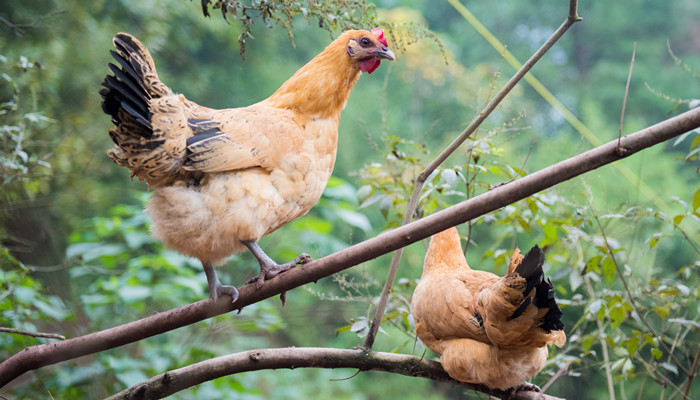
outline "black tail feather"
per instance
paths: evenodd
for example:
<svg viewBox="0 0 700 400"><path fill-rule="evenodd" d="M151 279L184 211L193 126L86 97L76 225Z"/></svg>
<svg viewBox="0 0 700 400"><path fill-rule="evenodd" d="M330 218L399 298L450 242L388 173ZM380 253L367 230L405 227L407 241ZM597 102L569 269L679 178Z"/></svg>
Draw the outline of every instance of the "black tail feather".
<svg viewBox="0 0 700 400"><path fill-rule="evenodd" d="M539 308L546 308L549 310L542 320L542 324L540 327L547 333L558 330L564 330L564 325L561 319L563 314L556 302L554 292L554 288L550 279L542 281L540 285L536 288L535 305Z"/></svg>
<svg viewBox="0 0 700 400"><path fill-rule="evenodd" d="M544 254L538 246L534 246L525 256L522 261L515 269L515 273L526 279L526 286L523 291L524 296L529 295L532 289L536 289L534 300L534 305L540 309L548 309L548 311L542 319L542 323L540 326L545 332L549 332L564 329L564 324L560 321L563 314L556 302L554 295L554 288L550 280L545 278L544 272L542 268L544 261ZM518 318L532 302L528 296L519 307L515 311L510 319Z"/></svg>
<svg viewBox="0 0 700 400"><path fill-rule="evenodd" d="M114 43L119 52L111 50L110 53L120 66L111 63L107 66L114 75L107 75L102 83L103 89L99 92L103 98L102 108L104 112L112 117L113 122L118 125L126 121L131 127L130 132L146 138L152 137L153 130L150 121L152 115L149 109L149 101L151 97L148 92L142 73L143 69L147 67L139 52L119 37L114 38ZM137 130L133 125L140 126Z"/></svg>
<svg viewBox="0 0 700 400"><path fill-rule="evenodd" d="M147 111L147 99L149 99L148 95L141 85L142 83L138 81L138 75L131 75L131 73L135 73L132 68L130 71L123 67L120 69L115 65L109 62L108 67L113 73L115 78L127 86L130 91L122 93L126 94L130 94L133 98L138 99L137 103L141 104L143 109Z"/></svg>
<svg viewBox="0 0 700 400"><path fill-rule="evenodd" d="M541 249L536 245L527 253L520 264L516 268L514 272L526 279L527 285L523 292L526 296L530 291L544 280L544 273L542 267L545 257Z"/></svg>

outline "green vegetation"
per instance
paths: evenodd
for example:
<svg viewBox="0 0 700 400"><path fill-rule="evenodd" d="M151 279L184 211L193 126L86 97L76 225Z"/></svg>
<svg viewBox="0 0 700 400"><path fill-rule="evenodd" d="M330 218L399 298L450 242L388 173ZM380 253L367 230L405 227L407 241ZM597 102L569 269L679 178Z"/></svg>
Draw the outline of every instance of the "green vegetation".
<svg viewBox="0 0 700 400"><path fill-rule="evenodd" d="M151 48L162 81L200 104L221 108L247 105L265 98L346 26L392 27L399 60L360 79L341 118L339 150L334 176L316 208L260 243L275 259L290 259L303 250L317 259L400 224L417 174L453 139L514 72L448 2L391 1L263 2L193 1L26 1L0 10L0 303L0 326L76 337L206 298L206 280L199 262L168 250L150 236L145 214L146 187L108 159L110 120L100 109L99 85L106 73L112 36L119 31L131 32ZM541 386L565 364L569 369L547 392L571 400L609 397L608 381L621 398L700 398L699 379L689 380L700 357L700 130L618 162L640 181L631 181L612 164L459 227L468 244L467 259L472 267L503 273L511 250L538 244L547 251L546 272L551 276L564 312L568 344L553 352L548 367L533 380ZM700 2L633 1L622 3L585 2L578 7L584 20L574 26L531 72L602 143L616 138L633 43L638 43L622 134L633 132L700 104L700 45L697 39ZM275 299L123 347L35 371L0 391L7 398L102 398L159 373L224 354L263 347L298 346L352 347L362 343L390 263L385 256L289 293L285 308ZM427 183L419 207L424 216L593 147L587 139L523 81L485 124ZM287 370L246 373L202 384L173 398L309 398L359 399L382 398L463 398L462 390L429 381L373 372L350 377L355 371ZM563 21L568 10L565 3L530 1L489 2L462 2L522 63ZM421 355L425 349L413 339L409 306L411 293L420 275L425 248L418 244L407 247L375 349ZM222 283L242 283L258 271L254 258L245 252L220 269ZM0 361L28 346L54 340L0 332ZM644 194L642 184L653 190L656 200ZM202 16L202 5L213 15Z"/></svg>

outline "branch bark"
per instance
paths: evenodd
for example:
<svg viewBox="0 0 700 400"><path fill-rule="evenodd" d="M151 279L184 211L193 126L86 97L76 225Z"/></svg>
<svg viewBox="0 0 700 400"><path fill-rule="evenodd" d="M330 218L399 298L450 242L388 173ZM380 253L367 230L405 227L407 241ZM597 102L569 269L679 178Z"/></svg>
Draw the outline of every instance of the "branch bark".
<svg viewBox="0 0 700 400"><path fill-rule="evenodd" d="M175 309L159 313L130 323L68 340L29 347L12 356L0 365L0 388L27 371L127 344L169 331L218 315L235 310L336 273L431 236L446 229L503 207L577 176L633 154L646 148L665 141L700 126L700 107L621 138L619 149L617 139L446 209L411 223L387 232L338 252L292 269L269 280L257 291L254 284L240 288L240 296L236 304L229 304L229 297L221 297L217 302L207 299Z"/></svg>
<svg viewBox="0 0 700 400"><path fill-rule="evenodd" d="M413 377L420 377L443 382L481 392L491 396L516 400L557 400L558 398L531 391L518 391L512 398L510 392L490 389L484 386L460 382L450 378L438 362L409 355L377 352L370 353L357 349L350 350L326 348L280 348L252 350L215 358L191 365L156 376L112 396L106 400L160 399L201 383L221 377L242 372L270 369L321 368L333 369L340 368L349 368L364 371L381 371Z"/></svg>

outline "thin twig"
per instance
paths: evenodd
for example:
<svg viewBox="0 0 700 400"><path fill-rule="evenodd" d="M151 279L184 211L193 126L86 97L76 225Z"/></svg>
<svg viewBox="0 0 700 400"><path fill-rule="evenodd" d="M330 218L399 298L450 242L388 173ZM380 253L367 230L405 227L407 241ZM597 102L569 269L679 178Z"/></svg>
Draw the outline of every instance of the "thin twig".
<svg viewBox="0 0 700 400"><path fill-rule="evenodd" d="M548 389L552 385L561 377L567 372L570 365L571 365L571 360L563 365L559 368L559 369L548 381L541 389L541 392L545 393Z"/></svg>
<svg viewBox="0 0 700 400"><path fill-rule="evenodd" d="M569 14L566 20L516 73L496 95L492 100L454 141L443 150L421 173L416 180L414 188L408 204L407 210L402 224L406 225L413 219L421 191L427 179L466 139L470 137L516 85L572 25L580 19L577 14L577 0L570 0ZM387 277L370 329L363 346L367 350L371 350L382 319L395 278L402 254L402 248L394 252Z"/></svg>
<svg viewBox="0 0 700 400"><path fill-rule="evenodd" d="M626 105L632 73L635 59L636 49L636 42L634 42L632 56L627 80L624 94L621 113L620 118L619 130L618 143L618 150L622 151L620 145L620 141L622 134L623 124Z"/></svg>
<svg viewBox="0 0 700 400"><path fill-rule="evenodd" d="M63 10L59 10L57 11L53 11L44 15L40 15L37 19L32 22L28 24L16 24L0 16L0 21L15 31L15 34L19 37L24 35L23 29L28 28L32 28L34 27L45 19L66 12Z"/></svg>
<svg viewBox="0 0 700 400"><path fill-rule="evenodd" d="M607 343L605 339L605 332L601 321L597 318L594 318L598 329L603 357L603 363L610 400L615 400L615 395L613 379ZM590 299L595 298L595 293L590 282L590 279L587 274L584 278L585 288L588 293Z"/></svg>
<svg viewBox="0 0 700 400"><path fill-rule="evenodd" d="M519 172L522 172L532 152L534 145L535 140L532 140L530 146L529 151L522 165L519 170ZM498 187L503 186L512 182L517 178L519 174L517 172L509 181L500 183L496 185L495 185L491 188L488 190L492 190Z"/></svg>
<svg viewBox="0 0 700 400"><path fill-rule="evenodd" d="M695 377L700 357L700 344L698 344L698 349L694 358L690 373L688 376L688 381L686 386L685 395L687 398L694 378Z"/></svg>
<svg viewBox="0 0 700 400"><path fill-rule="evenodd" d="M634 356L645 368L650 376L655 379L660 383L662 387L662 392L666 385L670 386L678 393L683 393L681 389L676 385L667 377L663 374L659 373L650 363L645 360L637 353ZM687 396L683 395L684 400L690 400ZM663 395L661 398L663 399Z"/></svg>
<svg viewBox="0 0 700 400"><path fill-rule="evenodd" d="M53 339L65 340L66 338L59 334L48 333L34 332L23 330L12 328L4 327L0 327L0 333L10 333L17 334L34 337L48 338Z"/></svg>

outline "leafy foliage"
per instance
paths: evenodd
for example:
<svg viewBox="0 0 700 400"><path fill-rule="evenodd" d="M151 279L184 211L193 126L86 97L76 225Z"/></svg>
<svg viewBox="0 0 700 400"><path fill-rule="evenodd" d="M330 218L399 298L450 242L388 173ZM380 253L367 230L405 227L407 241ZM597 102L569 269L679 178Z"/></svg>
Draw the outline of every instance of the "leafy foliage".
<svg viewBox="0 0 700 400"><path fill-rule="evenodd" d="M248 39L254 39L252 28L254 17L259 18L267 27L271 29L271 21L278 23L287 33L291 41L294 37L294 19L296 15L301 15L308 21L317 21L319 27L326 29L331 33L340 30L345 30L368 25L375 20L374 5L363 0L351 0L317 1L313 0L299 1L277 1L255 0L248 2L224 0L201 0L202 11L205 17L210 17L209 7L220 10L223 18L227 21L229 17L240 22L242 31L237 39L240 47L241 56L245 58L246 43Z"/></svg>

